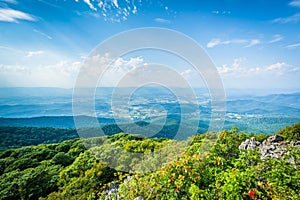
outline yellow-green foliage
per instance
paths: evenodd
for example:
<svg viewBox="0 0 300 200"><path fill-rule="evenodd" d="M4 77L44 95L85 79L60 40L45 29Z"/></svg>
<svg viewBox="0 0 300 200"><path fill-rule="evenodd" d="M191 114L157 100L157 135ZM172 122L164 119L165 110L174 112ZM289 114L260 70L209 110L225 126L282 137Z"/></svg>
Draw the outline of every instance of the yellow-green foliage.
<svg viewBox="0 0 300 200"><path fill-rule="evenodd" d="M58 144L51 144L25 147L13 150L9 150L0 154L0 199L49 199L87 199L92 200L105 199L105 191L109 185L120 184L119 191L116 198L130 200L142 195L145 199L190 199L194 200L201 199L300 199L300 171L299 162L300 156L299 149L290 147L290 153L282 158L261 161L259 152L249 150L241 151L237 148L241 142L253 136L260 141L264 140L267 136L263 134L257 135L248 135L235 129L221 131L217 134L211 133L193 136L188 142L189 146L183 152L177 151L185 143L166 139L151 139L123 133L104 137L84 139L84 144L91 149L87 151L79 139L68 140ZM296 140L299 124L283 129L279 132L288 140ZM167 149L153 158L146 158L142 163L140 157L128 157L128 152L137 154L153 152L163 148ZM142 174L125 173L124 170L132 169L147 170L150 166L162 164L157 171ZM119 159L114 169L109 167L119 151L126 153L119 155ZM292 155L296 163L289 162ZM125 181L128 175L132 177L130 181Z"/></svg>
<svg viewBox="0 0 300 200"><path fill-rule="evenodd" d="M277 134L281 134L287 142L288 141L300 141L300 123L296 123L298 124L295 124L289 127L286 127L275 133Z"/></svg>

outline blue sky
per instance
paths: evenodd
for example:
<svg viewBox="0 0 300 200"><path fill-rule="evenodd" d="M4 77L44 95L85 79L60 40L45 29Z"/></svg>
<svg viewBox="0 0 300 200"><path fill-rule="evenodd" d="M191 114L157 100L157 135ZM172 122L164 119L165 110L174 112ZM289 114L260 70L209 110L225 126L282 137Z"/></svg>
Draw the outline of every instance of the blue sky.
<svg viewBox="0 0 300 200"><path fill-rule="evenodd" d="M168 0L163 1L139 0L101 0L0 0L0 87L21 86L37 87L41 86L62 87L73 87L79 68L86 57L99 43L117 33L135 28L152 27L160 27L172 29L183 33L195 40L204 48L217 67L226 88L271 88L294 89L300 88L300 0L278 0L274 1L262 0L206 0L190 1ZM187 79L196 85L199 78L180 61L176 62L150 52L125 58L119 60L118 68L132 66L148 61L152 56L173 66Z"/></svg>

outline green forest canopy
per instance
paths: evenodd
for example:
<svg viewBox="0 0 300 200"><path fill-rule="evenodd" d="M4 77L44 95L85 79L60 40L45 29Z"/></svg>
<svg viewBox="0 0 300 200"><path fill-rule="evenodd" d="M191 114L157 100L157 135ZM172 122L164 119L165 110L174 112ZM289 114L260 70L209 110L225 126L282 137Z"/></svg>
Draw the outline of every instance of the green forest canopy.
<svg viewBox="0 0 300 200"><path fill-rule="evenodd" d="M136 165L138 161L124 159L124 163L120 163L120 168L112 169L105 163L99 161L86 150L80 139L74 139L52 144L43 144L12 149L0 153L0 199L105 199L107 188L114 183L120 184L118 196L121 199L133 199L141 195L146 199L272 199L299 199L300 189L299 149L292 148L289 155L279 159L269 159L261 162L258 151L240 151L237 146L246 139L255 136L260 142L268 136L245 134L234 129L221 131L217 134L218 140L208 154L200 155L200 149L208 133L194 136L190 139L192 144L176 160L166 163L158 170L152 173L140 174L124 173L122 167ZM151 139L123 133L110 136L85 139L91 144L95 144L92 148L105 151L101 146L113 143L123 148L138 152L144 152L162 147L172 141L168 139ZM300 123L287 127L277 132L284 136L286 141L299 141L299 131ZM290 156L294 157L297 162L293 165L289 161ZM123 181L129 176L131 177L130 181Z"/></svg>

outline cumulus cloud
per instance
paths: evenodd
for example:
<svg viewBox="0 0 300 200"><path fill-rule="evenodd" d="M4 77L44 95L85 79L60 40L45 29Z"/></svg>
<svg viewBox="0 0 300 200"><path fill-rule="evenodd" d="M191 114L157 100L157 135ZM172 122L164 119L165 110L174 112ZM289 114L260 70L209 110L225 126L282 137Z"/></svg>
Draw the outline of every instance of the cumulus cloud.
<svg viewBox="0 0 300 200"><path fill-rule="evenodd" d="M300 13L297 13L293 15L288 17L282 18L277 18L271 21L274 23L279 23L283 24L288 23L296 23L300 21Z"/></svg>
<svg viewBox="0 0 300 200"><path fill-rule="evenodd" d="M284 62L279 62L266 66L251 67L247 67L243 66L246 60L245 58L239 58L234 60L232 66L224 65L222 67L218 67L218 70L221 76L236 77L248 77L260 75L265 75L269 76L272 75L281 76L286 75L290 73L300 72L300 68L288 64Z"/></svg>
<svg viewBox="0 0 300 200"><path fill-rule="evenodd" d="M300 73L300 67L291 65L284 62L277 62L269 65L263 66L256 66L250 67L246 65L246 59L240 58L234 60L233 64L229 65L224 65L218 68L218 70L225 86L229 88L289 88L293 88L297 87L300 83L299 79Z"/></svg>
<svg viewBox="0 0 300 200"><path fill-rule="evenodd" d="M300 0L294 0L290 2L289 5L295 7L300 7Z"/></svg>
<svg viewBox="0 0 300 200"><path fill-rule="evenodd" d="M245 48L246 47L251 47L260 43L260 40L256 39L249 40L245 39L240 39L226 40L216 39L212 39L211 41L207 43L206 47L208 48L212 48L217 46L220 45L238 44L246 44Z"/></svg>
<svg viewBox="0 0 300 200"><path fill-rule="evenodd" d="M134 70L138 67L146 64L141 57L135 57L127 59L120 58L113 60L108 53L104 55L96 55L92 57L87 58L82 68L79 81L78 80L78 85L84 87L94 87L95 80L99 80L99 84L102 86L116 86L120 79L130 71Z"/></svg>
<svg viewBox="0 0 300 200"><path fill-rule="evenodd" d="M35 17L34 17L31 15L18 10L11 9L7 8L0 8L0 21L13 22L18 23L18 19L19 20L36 21Z"/></svg>

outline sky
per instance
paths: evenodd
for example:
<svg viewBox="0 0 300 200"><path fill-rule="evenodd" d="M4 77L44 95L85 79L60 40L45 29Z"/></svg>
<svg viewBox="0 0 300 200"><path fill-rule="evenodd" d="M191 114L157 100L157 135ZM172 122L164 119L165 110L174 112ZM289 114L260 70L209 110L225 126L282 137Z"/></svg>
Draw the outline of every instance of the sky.
<svg viewBox="0 0 300 200"><path fill-rule="evenodd" d="M214 63L222 79L225 88L236 88L245 89L249 88L266 89L300 89L300 0L278 0L274 1L264 0L188 0L184 1L176 0L70 0L0 0L0 87L55 87L72 88L82 64L96 46L114 35L131 29L149 27L159 27L174 30L184 34L194 40L203 48ZM141 52L119 58L107 73L106 86L111 86L122 76L139 65L155 61L173 67L194 86L201 86L203 82L198 74L189 65L178 58L174 58L161 52L146 51Z"/></svg>

